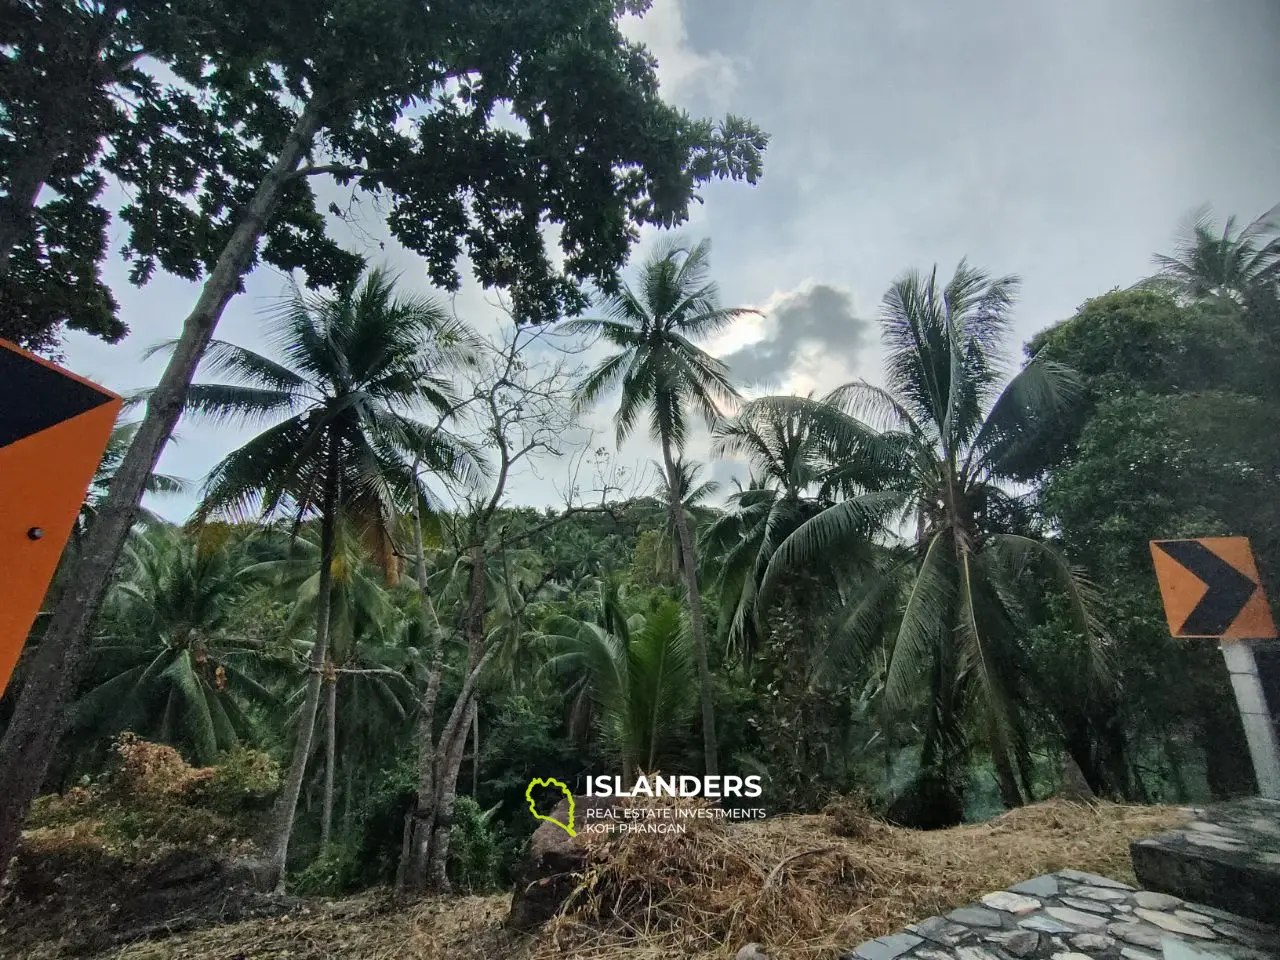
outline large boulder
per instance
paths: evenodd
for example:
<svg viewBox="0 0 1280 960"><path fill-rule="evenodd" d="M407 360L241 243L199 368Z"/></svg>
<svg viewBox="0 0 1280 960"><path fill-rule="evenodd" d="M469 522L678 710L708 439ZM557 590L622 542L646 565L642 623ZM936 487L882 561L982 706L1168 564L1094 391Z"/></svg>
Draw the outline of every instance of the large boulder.
<svg viewBox="0 0 1280 960"><path fill-rule="evenodd" d="M541 925L555 915L576 887L587 862L588 854L584 840L584 828L614 806L608 798L577 796L575 800L575 827L578 836L571 836L557 824L543 821L531 837L529 856L518 873L507 924L515 929L528 930ZM562 799L551 814L552 818L562 823L568 823L568 799Z"/></svg>

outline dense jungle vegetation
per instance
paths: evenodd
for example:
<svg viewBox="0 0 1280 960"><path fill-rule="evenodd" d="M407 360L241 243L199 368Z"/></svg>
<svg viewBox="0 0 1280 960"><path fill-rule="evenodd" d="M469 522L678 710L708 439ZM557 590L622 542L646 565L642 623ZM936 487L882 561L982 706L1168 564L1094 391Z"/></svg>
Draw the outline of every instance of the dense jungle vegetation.
<svg viewBox="0 0 1280 960"><path fill-rule="evenodd" d="M1105 293L1034 338L1015 362L1007 338L1018 281L961 265L951 277L909 271L886 293L880 319L888 359L882 385L851 383L823 397L740 397L730 373L697 342L734 318L709 280L708 244L658 250L592 320L569 321L566 332L601 338L611 350L585 377L544 344L544 331L513 327L502 342L483 341L430 300L400 294L380 270L338 296L300 294L274 317L272 357L215 341L187 398L187 415L238 425L249 438L203 481L200 510L181 528L147 515L134 527L104 605L48 786L62 790L104 774L126 734L174 746L190 764L252 771L250 796L275 796L275 816L259 813L302 889L331 892L404 878L405 818L427 807L449 836L431 836L423 872L442 845L446 876L424 882L479 890L504 882L531 830L522 792L535 774L579 785L596 773L721 771L762 775L770 812L815 810L833 796L857 792L904 823L937 827L1045 797L1078 773L1097 794L1142 801L1227 797L1252 788L1238 722L1216 648L1169 639L1145 546L1149 537L1247 532L1266 571L1275 569L1280 521L1264 492L1277 475L1275 301L1259 294L1280 261L1250 234L1201 223L1143 288ZM663 451L655 487L621 496L632 482L606 446L563 460L574 478L564 510L534 510L507 503L504 482L524 457L550 455L587 404L615 401L618 438L648 428ZM682 452L697 420L711 427L716 453L751 463L749 483L720 492ZM118 457L112 448L81 519L86 528ZM152 476L155 493L181 489L177 478Z"/></svg>
<svg viewBox="0 0 1280 960"><path fill-rule="evenodd" d="M579 785L599 773L759 774L770 813L817 810L832 797L856 795L901 825L940 828L1070 789L1141 802L1230 796L1253 789L1241 728L1218 650L1169 638L1147 552L1149 538L1248 534L1266 578L1280 569L1280 238L1275 210L1245 226L1199 214L1142 284L1099 294L1023 345L1013 335L1019 280L989 264L905 269L880 302L883 370L819 396L756 395L706 346L751 310L724 305L713 279L710 242L676 232L713 181L756 183L769 137L746 118L697 119L661 99L653 55L621 34L618 20L648 3L589 0L412 3L408 0L116 3L32 0L6 5L0 125L0 336L54 357L68 329L118 342L127 327L102 273L111 223L138 286L162 271L202 287L163 352L166 369L121 420L0 711L0 864L8 864L24 825L59 815L48 795L110 798L141 769L168 783L165 827L216 840L227 830L257 838L272 881L323 894L388 883L407 890L484 890L506 883L532 830L523 791L533 775ZM265 319L266 349L218 339L218 320L259 264L298 278L294 292ZM233 433L238 446L205 477L167 477L155 465L178 424L201 419ZM334 239L364 196L371 227L421 260L432 296ZM447 307L465 272L501 297L503 324L492 336ZM558 509L522 507L510 492L511 477L533 468L564 493ZM195 490L200 506L179 526L139 507ZM157 823L113 799L116 836L138 838ZM648 435L661 456L639 470L616 452L631 435ZM708 479L715 457L746 464L741 484L722 489ZM613 413L614 435L573 446L594 410Z"/></svg>

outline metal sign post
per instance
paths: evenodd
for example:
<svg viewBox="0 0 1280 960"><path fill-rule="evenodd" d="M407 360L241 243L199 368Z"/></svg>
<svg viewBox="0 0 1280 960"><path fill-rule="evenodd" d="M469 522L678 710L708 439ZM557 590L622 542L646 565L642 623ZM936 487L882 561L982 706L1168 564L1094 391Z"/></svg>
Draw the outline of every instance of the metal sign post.
<svg viewBox="0 0 1280 960"><path fill-rule="evenodd" d="M1176 638L1218 638L1242 720L1261 797L1280 800L1280 647L1276 646L1277 632L1247 537L1215 537L1190 540L1151 541L1150 547L1171 633Z"/></svg>
<svg viewBox="0 0 1280 960"><path fill-rule="evenodd" d="M1274 642L1243 640L1220 645L1227 666L1242 720L1253 763L1260 796L1280 800L1280 731L1276 722L1277 704L1275 678L1263 678L1272 658L1280 658L1280 650L1276 650ZM1265 670L1259 670L1260 660Z"/></svg>

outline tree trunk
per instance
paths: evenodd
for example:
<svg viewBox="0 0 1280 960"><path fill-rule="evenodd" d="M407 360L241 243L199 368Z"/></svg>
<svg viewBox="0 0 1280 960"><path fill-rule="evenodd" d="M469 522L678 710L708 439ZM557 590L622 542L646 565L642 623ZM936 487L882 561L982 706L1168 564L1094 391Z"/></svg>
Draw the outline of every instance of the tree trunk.
<svg viewBox="0 0 1280 960"><path fill-rule="evenodd" d="M0 199L0 279L10 272L12 250L30 229L37 198L59 160L65 161L68 148L77 142L91 144L98 142L103 133L102 114L90 109L95 91L116 82L121 71L133 63L137 56L113 66L104 61L103 55L110 45L121 4L114 2L105 5L83 37L77 54L66 48L60 52L69 57L68 81L44 101L40 139L18 157L9 170L6 196ZM64 35L63 40L70 45L70 38ZM89 159L97 155L96 147Z"/></svg>
<svg viewBox="0 0 1280 960"><path fill-rule="evenodd" d="M342 827L344 837L350 838L352 834L354 825L354 765L351 761L350 755L351 751L347 750L344 765L344 785Z"/></svg>
<svg viewBox="0 0 1280 960"><path fill-rule="evenodd" d="M420 703L415 735L418 746L419 785L414 807L405 817L401 855L397 870L396 889L398 893L424 889L431 834L434 827L436 747L434 717L443 669L443 644L438 621L428 593L427 574L420 505L415 496L413 508L413 526L417 580L420 594L419 627L424 638L429 638L429 663L427 681ZM419 465L415 462L414 471L416 477Z"/></svg>
<svg viewBox="0 0 1280 960"><path fill-rule="evenodd" d="M325 673L329 634L336 519L339 498L338 483L338 450L336 440L331 434L326 455L328 460L321 516L321 552L317 596L317 613L316 634L309 662L306 692L289 769L273 813L273 827L268 856L267 885L283 890L288 850L300 794L312 745L315 724Z"/></svg>
<svg viewBox="0 0 1280 960"><path fill-rule="evenodd" d="M478 768L480 753L480 729L479 712L477 708L473 713L472 726L471 725L473 740L472 746L473 754L471 795L474 799L478 793Z"/></svg>
<svg viewBox="0 0 1280 960"><path fill-rule="evenodd" d="M1026 803L1019 786L1015 770L1006 751L997 744L992 750L992 758L998 786L1002 801L1006 809L1011 810L1022 806Z"/></svg>
<svg viewBox="0 0 1280 960"><path fill-rule="evenodd" d="M426 840L426 858L414 865L417 871L412 878L413 884L435 892L448 892L447 863L450 831L457 792L457 781L464 754L466 738L475 705L474 686L483 668L496 651L496 645L484 653L484 615L486 594L484 538L488 533L482 522L476 530L478 543L471 548L468 599L463 622L463 632L468 648L468 675L435 749L434 794L431 801L432 818L431 831Z"/></svg>
<svg viewBox="0 0 1280 960"><path fill-rule="evenodd" d="M22 156L13 168L9 180L9 192L0 202L0 278L7 276L10 269L10 253L29 229L36 200L51 168L56 147L51 141L39 145L44 148Z"/></svg>
<svg viewBox="0 0 1280 960"><path fill-rule="evenodd" d="M336 718L337 700L336 696L337 678L336 673L325 678L326 694L326 762L323 797L320 847L322 856L328 852L330 846L333 816L336 751Z"/></svg>
<svg viewBox="0 0 1280 960"><path fill-rule="evenodd" d="M454 727L452 739L444 749L439 780L439 792L427 871L427 888L436 893L451 893L447 870L453 814L457 798L457 783L469 728L477 707L476 701L473 694L468 696L463 722Z"/></svg>
<svg viewBox="0 0 1280 960"><path fill-rule="evenodd" d="M691 636L699 678L704 747L705 772L709 776L718 776L718 747L715 729L714 694L708 660L702 604L698 582L696 550L679 496L676 473L669 444L664 437L662 450L671 500L670 507L672 511L684 567L683 571L689 603Z"/></svg>
<svg viewBox="0 0 1280 960"><path fill-rule="evenodd" d="M227 304L236 293L262 235L292 175L319 130L326 98L317 93L307 104L285 142L276 161L255 192L202 289L160 381L148 400L146 413L109 488L109 493L88 536L68 587L56 605L36 653L28 679L0 747L0 828L0 864L6 863L15 851L25 813L41 786L68 715L65 702L78 677L89 634L119 556L137 513L146 483L179 419L190 383Z"/></svg>
<svg viewBox="0 0 1280 960"><path fill-rule="evenodd" d="M397 875L397 892L432 890L447 890L447 874L439 887L434 878L441 876L447 862L449 829L456 792L456 783L462 760L472 710L476 708L475 685L498 649L496 644L489 648L470 670L438 741L432 743L430 751L435 760L431 773L432 791L426 800L425 812L420 816L416 813L406 822L400 866Z"/></svg>

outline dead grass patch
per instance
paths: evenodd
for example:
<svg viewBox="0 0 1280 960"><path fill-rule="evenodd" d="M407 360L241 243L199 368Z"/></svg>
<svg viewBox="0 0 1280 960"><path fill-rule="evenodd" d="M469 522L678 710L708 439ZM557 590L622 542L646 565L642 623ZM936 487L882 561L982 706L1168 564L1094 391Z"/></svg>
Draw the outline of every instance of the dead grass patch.
<svg viewBox="0 0 1280 960"><path fill-rule="evenodd" d="M353 960L488 960L655 960L672 957L726 957L747 941L760 941L776 958L830 958L856 944L1028 878L1068 866L1131 881L1128 841L1165 831L1187 819L1177 808L1051 801L1003 815L987 823L928 833L900 829L870 820L853 830L832 815L792 816L738 824L693 820L685 834L631 833L590 837L590 866L566 910L535 937L521 937L502 928L509 900L505 895L437 900L398 910L376 896L313 908L308 914L236 924L113 952L121 960L225 960L238 957L308 959L339 956Z"/></svg>

